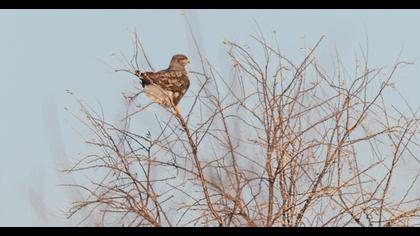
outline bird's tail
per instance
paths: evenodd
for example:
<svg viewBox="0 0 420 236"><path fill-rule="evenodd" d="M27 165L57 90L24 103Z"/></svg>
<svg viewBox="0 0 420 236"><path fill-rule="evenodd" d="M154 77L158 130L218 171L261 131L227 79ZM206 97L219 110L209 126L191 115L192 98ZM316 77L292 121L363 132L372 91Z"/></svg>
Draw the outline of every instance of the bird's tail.
<svg viewBox="0 0 420 236"><path fill-rule="evenodd" d="M143 73L141 71L137 70L135 70L134 73L134 75L140 78L141 79Z"/></svg>
<svg viewBox="0 0 420 236"><path fill-rule="evenodd" d="M135 75L141 80L143 88L146 84L150 84L150 81L146 78L148 77L144 75L146 74L141 72L142 71L137 70L134 72L134 76Z"/></svg>

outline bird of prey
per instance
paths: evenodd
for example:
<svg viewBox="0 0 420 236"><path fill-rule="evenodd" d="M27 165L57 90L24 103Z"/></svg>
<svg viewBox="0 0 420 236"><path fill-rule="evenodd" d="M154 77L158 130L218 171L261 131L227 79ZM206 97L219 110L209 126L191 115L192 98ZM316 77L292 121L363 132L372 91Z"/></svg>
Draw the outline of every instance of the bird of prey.
<svg viewBox="0 0 420 236"><path fill-rule="evenodd" d="M181 99L188 89L190 84L187 72L185 68L186 64L190 62L185 55L178 54L173 56L167 69L156 72L145 72L135 71L135 75L140 78L144 92L149 99L157 103L166 108L171 108L171 107L175 109L175 114L179 114L179 109L177 105Z"/></svg>

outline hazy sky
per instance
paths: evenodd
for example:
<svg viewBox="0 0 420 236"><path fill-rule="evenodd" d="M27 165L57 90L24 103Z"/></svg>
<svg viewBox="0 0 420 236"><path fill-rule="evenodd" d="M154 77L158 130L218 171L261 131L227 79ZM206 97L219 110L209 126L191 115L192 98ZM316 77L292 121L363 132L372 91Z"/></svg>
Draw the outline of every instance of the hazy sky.
<svg viewBox="0 0 420 236"><path fill-rule="evenodd" d="M76 103L64 92L67 88L89 103L101 102L107 114L117 117L123 106L121 93L130 89L133 84L132 79L123 73L114 73L103 61L110 62L112 53L124 52L129 56L132 51L130 32L136 28L147 52L156 68L165 68L171 55L178 53L190 54L193 47L181 10L0 10L0 167L0 226L74 225L62 217L61 210L65 210L70 200L69 192L57 185L65 180L57 171L60 161L78 157L85 150L79 135L78 124L63 107L68 107L77 110ZM398 75L397 86L405 95L413 107L419 106L418 91L420 84L420 32L418 28L420 21L420 10L187 10L187 15L191 20L205 54L215 64L222 67L225 59L223 40L228 39L243 44L250 40L248 35L257 31L256 21L267 35L275 30L280 42L280 46L286 54L293 55L306 42L311 46L323 35L327 36L317 52L322 58L332 57L335 46L343 57L352 59L361 45L365 45L367 31L371 64L379 66L392 64L403 48L402 60L417 61L415 66L406 67Z"/></svg>

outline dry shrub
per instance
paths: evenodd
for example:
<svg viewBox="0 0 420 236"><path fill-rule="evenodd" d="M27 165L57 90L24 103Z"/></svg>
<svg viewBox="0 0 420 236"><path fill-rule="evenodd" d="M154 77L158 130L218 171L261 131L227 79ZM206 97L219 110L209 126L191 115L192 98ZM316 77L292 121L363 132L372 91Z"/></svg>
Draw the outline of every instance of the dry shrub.
<svg viewBox="0 0 420 236"><path fill-rule="evenodd" d="M101 219L100 225L149 226L412 226L417 224L420 210L418 193L414 192L418 174L418 114L408 106L398 109L386 103L384 95L393 86L392 82L397 70L408 62L398 61L390 68L370 68L365 54L356 64L352 75L346 72L338 56L333 70L329 74L317 59L316 50L323 37L310 48L306 48L302 59L296 62L282 54L274 42L269 44L263 35L252 36L258 47L248 48L226 41L227 52L231 59L232 74L227 76L220 73L202 56L198 71L190 71L191 88L182 102L183 115L175 116L155 105L142 106L132 113L126 113L122 123L111 123L78 99L82 113L75 115L92 131L86 143L96 149L67 170L71 173L84 172L90 180L75 186L85 190L85 198L75 201L68 216L87 208ZM132 73L137 69L142 70L153 68L144 52L136 33L133 58L121 60L123 69L116 70ZM416 176L404 177L403 159L416 170ZM140 99L146 99L140 93L126 99L128 106L140 94ZM151 131L147 129L153 122L158 128Z"/></svg>

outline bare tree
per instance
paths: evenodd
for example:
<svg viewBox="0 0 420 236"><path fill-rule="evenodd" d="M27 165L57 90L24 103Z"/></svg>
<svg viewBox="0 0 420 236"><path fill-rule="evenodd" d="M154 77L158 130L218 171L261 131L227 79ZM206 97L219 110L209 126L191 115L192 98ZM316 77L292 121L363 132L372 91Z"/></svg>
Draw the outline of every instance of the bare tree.
<svg viewBox="0 0 420 236"><path fill-rule="evenodd" d="M82 112L74 114L91 132L85 143L93 147L93 151L65 171L74 174L81 172L86 174L88 181L73 186L84 190L85 198L75 201L69 212L69 217L83 209L89 209L90 213L101 216L98 225L149 226L391 226L413 226L418 224L420 215L420 198L415 189L419 172L418 145L418 109L414 110L407 103L405 107L395 107L386 102L385 92L393 88L393 80L399 68L410 63L399 60L390 68L370 68L367 53L356 59L354 71L351 75L342 64L338 52L333 70L329 73L316 58L316 50L324 37L303 51L301 60L293 60L282 54L275 39L270 43L262 33L252 37L259 51L226 40L227 52L232 62L232 76L223 75L203 56L199 71L190 71L190 77L193 85L182 102L185 108L182 115L174 115L153 103L143 106L131 113L127 111L121 123L113 123L77 98ZM120 71L128 72L132 78L135 70L154 69L135 32L133 58L122 58ZM133 121L158 125L159 129L152 132L134 125ZM414 176L407 176L403 163L409 163L415 170ZM144 100L140 93L127 97L127 108L137 96ZM154 120L145 121L144 116L157 110Z"/></svg>

